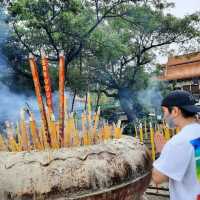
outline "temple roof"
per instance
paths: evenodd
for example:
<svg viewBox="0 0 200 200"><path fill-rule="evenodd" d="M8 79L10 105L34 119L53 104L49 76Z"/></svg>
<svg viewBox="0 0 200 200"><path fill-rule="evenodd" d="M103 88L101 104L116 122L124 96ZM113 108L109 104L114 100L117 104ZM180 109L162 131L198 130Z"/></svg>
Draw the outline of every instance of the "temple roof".
<svg viewBox="0 0 200 200"><path fill-rule="evenodd" d="M198 53L193 53L185 55L177 56L168 58L168 61L165 66L163 75L160 76L159 79L164 80L173 80L188 79L198 77L200 77L200 52L196 52Z"/></svg>

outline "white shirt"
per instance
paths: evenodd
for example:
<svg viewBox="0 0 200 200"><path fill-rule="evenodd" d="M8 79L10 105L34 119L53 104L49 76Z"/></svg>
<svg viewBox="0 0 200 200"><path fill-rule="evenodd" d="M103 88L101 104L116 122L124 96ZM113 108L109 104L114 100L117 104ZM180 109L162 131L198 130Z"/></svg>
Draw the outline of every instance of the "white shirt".
<svg viewBox="0 0 200 200"><path fill-rule="evenodd" d="M200 183L197 178L196 170L195 151L193 146L190 141L195 139L200 138L200 124L194 123L184 127L179 133L171 138L164 146L160 156L153 164L154 168L156 169L165 175L169 177L169 182L170 200L199 200L200 192Z"/></svg>

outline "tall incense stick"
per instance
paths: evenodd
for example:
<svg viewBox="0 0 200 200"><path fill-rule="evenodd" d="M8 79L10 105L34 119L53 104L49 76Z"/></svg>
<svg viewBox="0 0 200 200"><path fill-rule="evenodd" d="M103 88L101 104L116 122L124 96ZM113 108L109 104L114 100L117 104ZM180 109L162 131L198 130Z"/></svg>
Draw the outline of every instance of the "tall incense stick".
<svg viewBox="0 0 200 200"><path fill-rule="evenodd" d="M45 108L43 102L42 96L41 93L41 89L40 85L38 72L37 70L37 66L33 55L31 54L29 54L29 61L30 65L33 78L34 85L35 87L35 91L37 99L40 112L45 134L47 136L47 140L49 144L51 144L49 131L48 128L47 118Z"/></svg>
<svg viewBox="0 0 200 200"><path fill-rule="evenodd" d="M43 50L41 50L42 59L41 60L43 70L44 84L46 97L46 101L49 112L50 114L53 110L52 94L51 87L51 82L49 74L48 65L48 58L45 54Z"/></svg>
<svg viewBox="0 0 200 200"><path fill-rule="evenodd" d="M64 117L65 119L64 113L65 115L64 110L64 90L65 74L65 63L64 52L61 52L59 56L59 134L62 139L63 142L64 136Z"/></svg>

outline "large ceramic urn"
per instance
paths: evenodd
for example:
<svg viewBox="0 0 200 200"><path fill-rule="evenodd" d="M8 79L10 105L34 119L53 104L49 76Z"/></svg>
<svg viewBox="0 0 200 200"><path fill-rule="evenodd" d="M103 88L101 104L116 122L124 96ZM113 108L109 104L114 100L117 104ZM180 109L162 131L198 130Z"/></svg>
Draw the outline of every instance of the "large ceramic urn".
<svg viewBox="0 0 200 200"><path fill-rule="evenodd" d="M115 139L107 141L104 143L88 146L67 148L63 148L56 150L37 151L25 152L0 152L0 199L3 200L140 200L145 190L149 183L151 176L151 159L145 146L141 144L134 137L124 136L120 139Z"/></svg>

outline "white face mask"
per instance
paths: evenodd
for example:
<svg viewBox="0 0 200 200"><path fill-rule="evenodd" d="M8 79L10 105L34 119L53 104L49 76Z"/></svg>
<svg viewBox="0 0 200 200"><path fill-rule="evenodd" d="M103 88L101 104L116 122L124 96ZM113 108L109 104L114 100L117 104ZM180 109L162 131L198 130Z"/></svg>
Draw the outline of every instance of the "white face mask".
<svg viewBox="0 0 200 200"><path fill-rule="evenodd" d="M176 127L174 121L173 117L169 115L169 117L168 115L165 119L167 126L167 127L172 129Z"/></svg>

